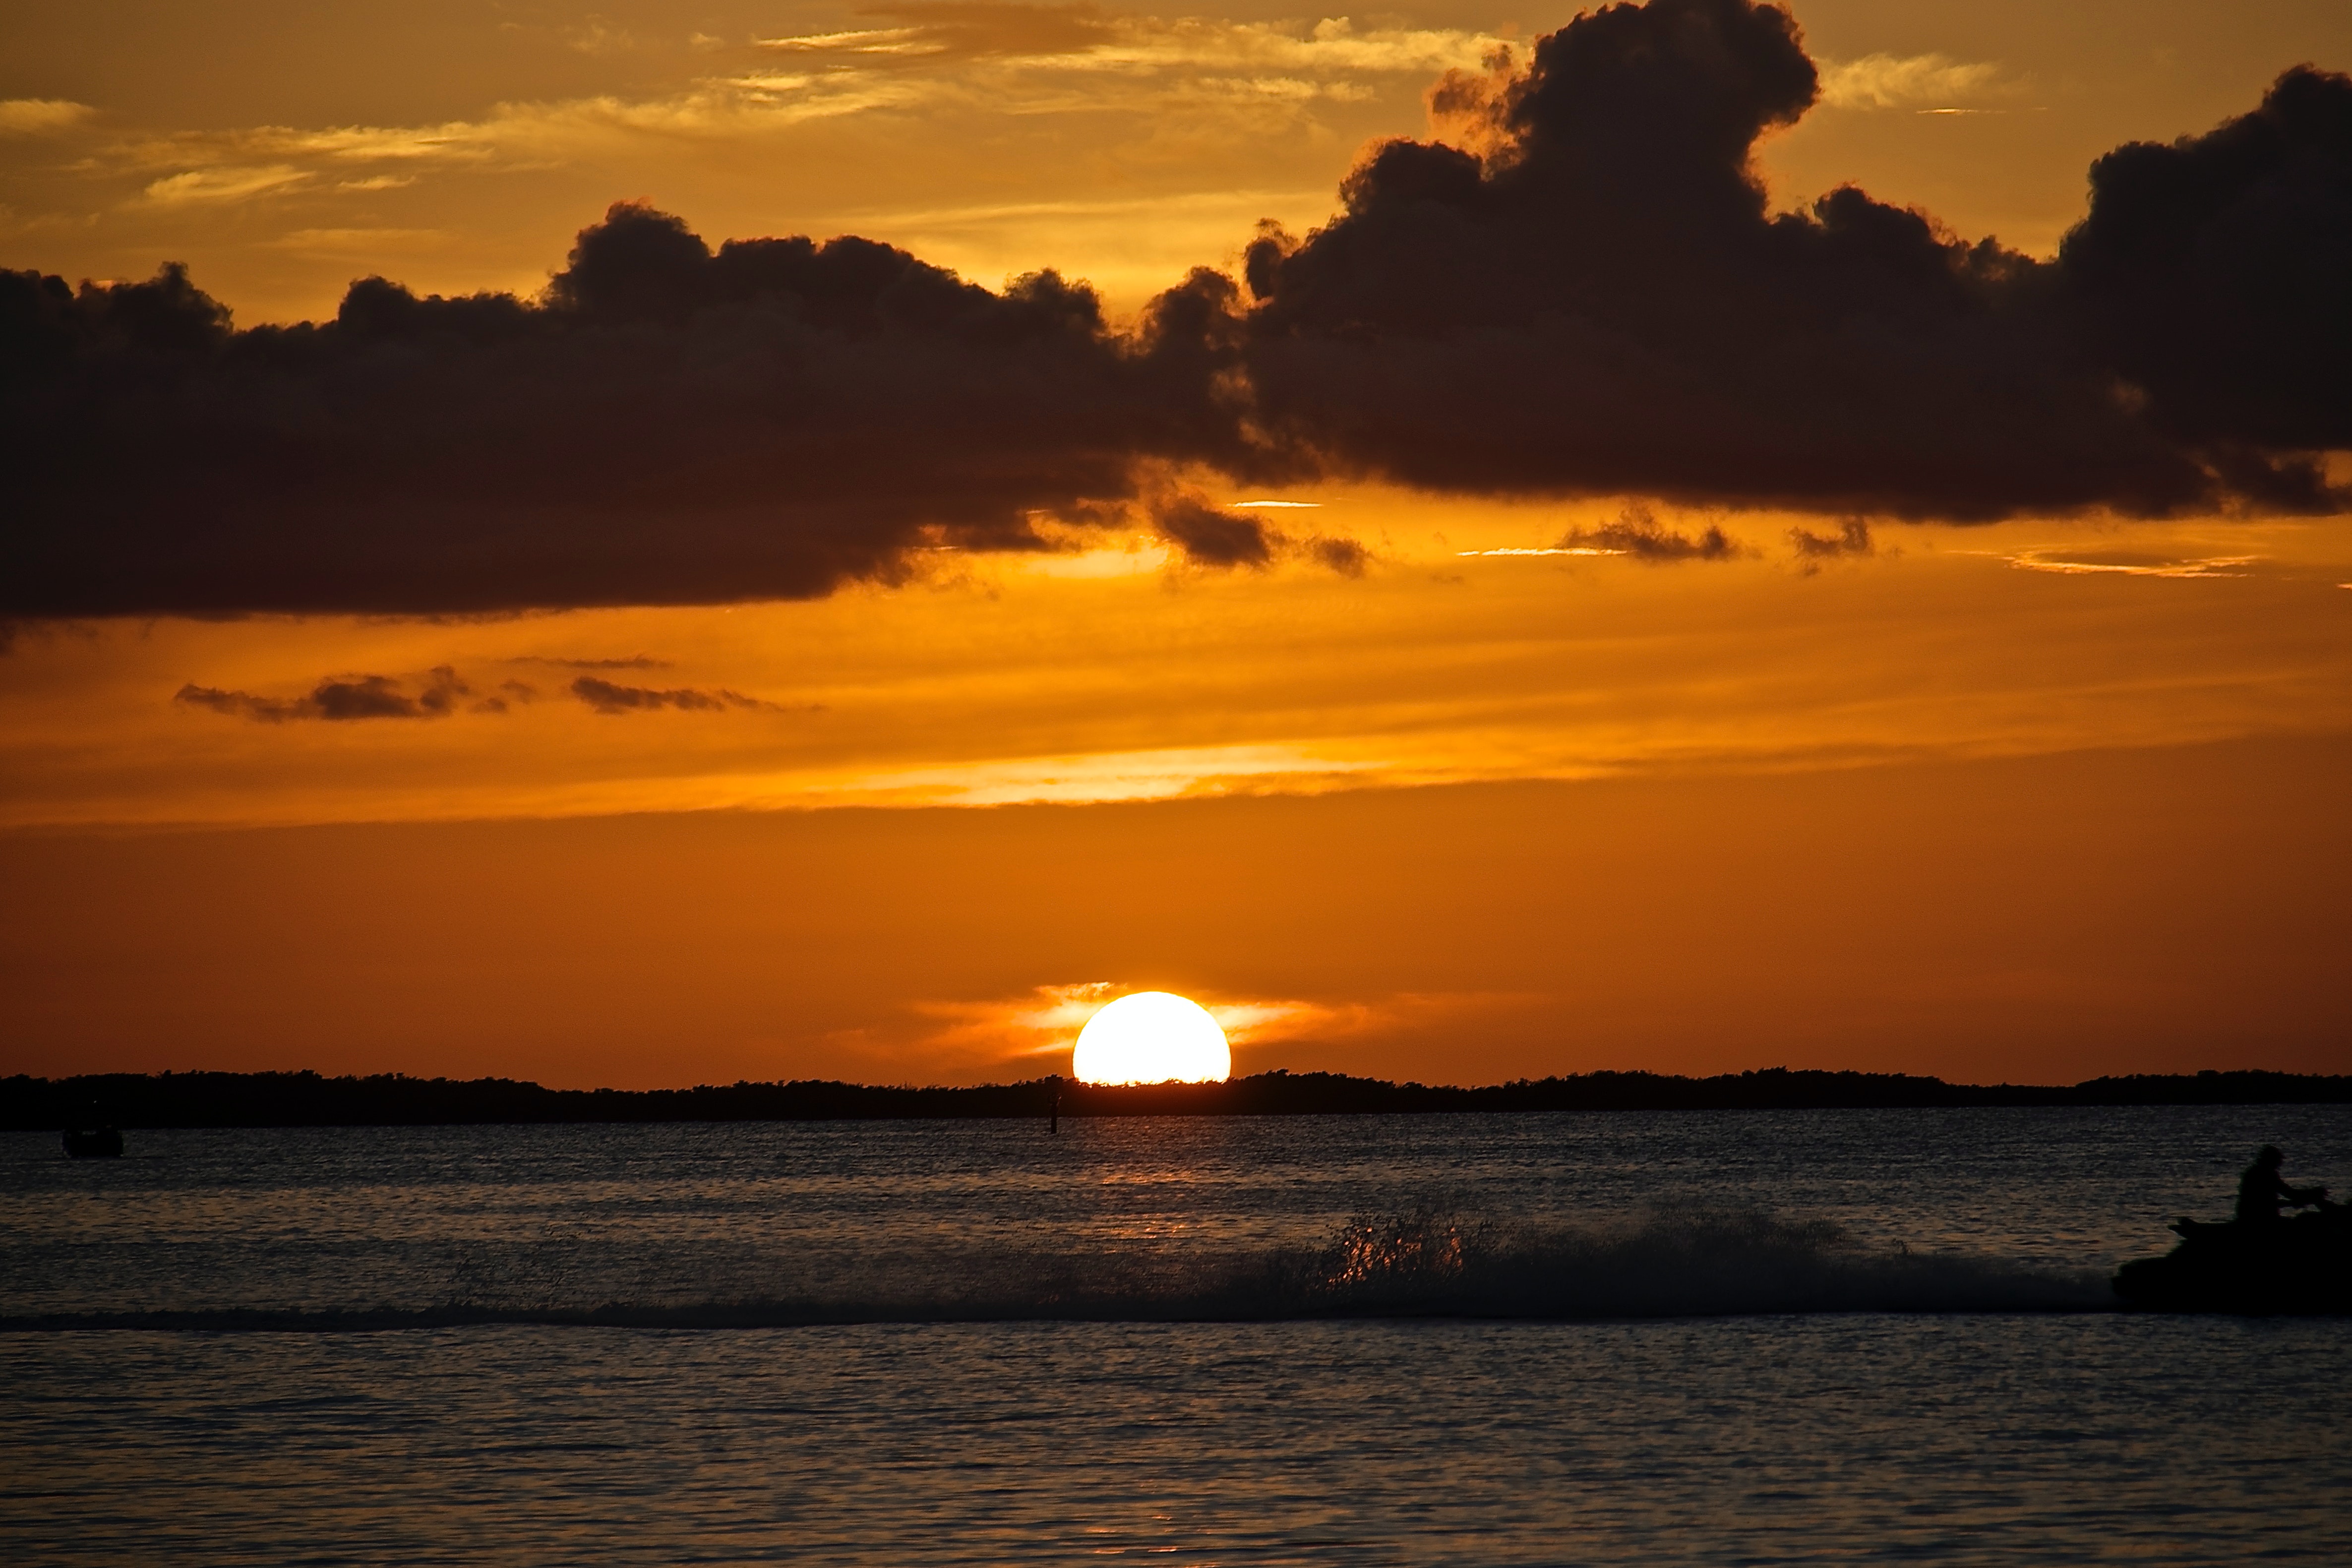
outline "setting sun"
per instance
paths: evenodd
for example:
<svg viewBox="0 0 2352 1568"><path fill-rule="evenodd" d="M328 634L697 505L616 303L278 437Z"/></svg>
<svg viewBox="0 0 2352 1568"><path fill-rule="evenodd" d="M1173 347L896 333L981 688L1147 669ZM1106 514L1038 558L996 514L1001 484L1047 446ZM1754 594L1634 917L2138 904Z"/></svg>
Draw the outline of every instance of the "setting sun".
<svg viewBox="0 0 2352 1568"><path fill-rule="evenodd" d="M1231 1051L1223 1029L1205 1009L1181 995L1156 991L1131 994L1116 999L1097 1011L1083 1028L1075 1047L1073 1072L1082 1081L1105 1084L1223 1081L1231 1075Z"/></svg>

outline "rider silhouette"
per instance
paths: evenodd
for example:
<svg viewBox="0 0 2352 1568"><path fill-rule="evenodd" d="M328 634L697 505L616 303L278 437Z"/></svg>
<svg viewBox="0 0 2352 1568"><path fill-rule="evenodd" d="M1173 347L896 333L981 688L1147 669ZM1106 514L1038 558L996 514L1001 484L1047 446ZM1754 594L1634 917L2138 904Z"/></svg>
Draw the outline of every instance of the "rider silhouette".
<svg viewBox="0 0 2352 1568"><path fill-rule="evenodd" d="M2326 1187L2296 1188L2285 1183L2278 1173L2284 1156L2276 1146L2265 1145L2241 1176L2234 1219L2241 1225L2255 1226L2279 1223L2283 1207L2301 1207L2320 1203L2326 1196Z"/></svg>

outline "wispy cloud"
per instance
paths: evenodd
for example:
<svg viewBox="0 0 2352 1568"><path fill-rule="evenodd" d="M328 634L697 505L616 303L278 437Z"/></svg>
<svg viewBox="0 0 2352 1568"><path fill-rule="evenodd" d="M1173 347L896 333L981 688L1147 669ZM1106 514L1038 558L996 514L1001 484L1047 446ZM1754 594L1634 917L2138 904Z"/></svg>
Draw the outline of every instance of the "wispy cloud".
<svg viewBox="0 0 2352 1568"><path fill-rule="evenodd" d="M1629 508L1618 520L1595 528L1578 527L1562 538L1556 548L1561 552L1581 550L1595 553L1624 554L1651 564L1672 564L1690 562L1731 560L1751 552L1712 523L1696 538L1664 527L1647 508L1636 505Z"/></svg>
<svg viewBox="0 0 2352 1568"><path fill-rule="evenodd" d="M1788 538L1806 575L1817 573L1824 563L1840 559L1867 557L1876 553L1876 545L1866 521L1848 518L1834 533L1818 533L1802 526L1790 528Z"/></svg>
<svg viewBox="0 0 2352 1568"><path fill-rule="evenodd" d="M916 1014L934 1021L926 1044L997 1057L1038 1056L1069 1045L1092 1015L1123 989L1112 981L1095 981L1041 985L1024 995L974 1001L920 1002L914 1005Z"/></svg>
<svg viewBox="0 0 2352 1568"><path fill-rule="evenodd" d="M692 712L719 712L733 710L772 709L774 705L728 689L703 689L692 688L658 689L622 685L592 676L582 676L571 682L570 690L580 700L599 714L616 715L667 710Z"/></svg>
<svg viewBox="0 0 2352 1568"><path fill-rule="evenodd" d="M638 47L637 40L626 30L608 27L600 20L593 18L587 24L566 29L564 35L567 47L579 53L593 56L609 56L628 53Z"/></svg>
<svg viewBox="0 0 2352 1568"><path fill-rule="evenodd" d="M1566 546L1533 547L1502 547L1490 549L1455 552L1456 556L1466 558L1578 556L1591 557L1629 554L1627 550L1584 544Z"/></svg>
<svg viewBox="0 0 2352 1568"><path fill-rule="evenodd" d="M466 702L477 693L452 667L444 664L416 678L366 674L324 678L301 696L276 697L187 682L173 699L180 705L273 724L301 721L345 721L445 718L465 708L476 712L504 713L511 701L530 702L539 694L532 686L511 679L500 683L496 693ZM777 705L729 689L661 688L625 685L593 675L581 675L567 685L571 694L597 714L615 715L667 710L712 713L737 710L781 710ZM509 663L614 670L658 668L665 662L642 657L621 659L516 659Z"/></svg>
<svg viewBox="0 0 2352 1568"><path fill-rule="evenodd" d="M756 39L756 47L785 53L837 53L861 55L945 52L940 45L925 42L924 29L909 27L852 30Z"/></svg>
<svg viewBox="0 0 2352 1568"><path fill-rule="evenodd" d="M355 227L311 227L293 231L264 243L267 248L304 255L373 257L434 248L447 242L451 236L446 230L394 227L359 226Z"/></svg>
<svg viewBox="0 0 2352 1568"><path fill-rule="evenodd" d="M1319 101L1349 102L1371 96L1370 81L1474 67L1502 45L1500 38L1464 29L1356 28L1344 19L1297 25L1111 16L1088 7L983 5L913 5L885 14L906 25L756 40L756 47L789 68L700 78L675 91L642 98L604 95L551 101L503 103L484 117L421 126L260 127L146 136L122 142L92 165L159 174L145 189L148 200L166 204L238 201L331 176L339 189L384 189L433 167L507 166L549 162L639 138L737 140L772 134L818 120L929 106L1019 115L1093 111L1150 119L1186 108L1213 116L1294 120ZM82 106L12 100L29 127Z"/></svg>
<svg viewBox="0 0 2352 1568"><path fill-rule="evenodd" d="M473 691L451 666L439 666L420 679L419 689L412 692L401 679L372 674L322 679L304 696L275 698L186 683L174 695L175 703L268 723L310 721L340 721L432 719L450 716ZM504 711L506 703L492 697L474 705L478 711Z"/></svg>
<svg viewBox="0 0 2352 1568"><path fill-rule="evenodd" d="M1503 44L1498 37L1456 29L1378 27L1360 32L1347 17L1325 19L1307 28L1295 23L1241 22L1199 17L1173 19L1107 14L1091 5L1044 6L936 4L879 8L875 15L908 18L909 26L759 39L760 47L796 57L851 56L902 62L989 58L1035 68L1146 75L1193 69L1246 73L1288 72L1315 78L1342 73L1433 73L1477 66Z"/></svg>
<svg viewBox="0 0 2352 1568"><path fill-rule="evenodd" d="M69 130L89 121L95 113L93 107L67 100L37 99L0 100L0 134L41 135Z"/></svg>
<svg viewBox="0 0 2352 1568"><path fill-rule="evenodd" d="M989 760L938 766L860 773L815 784L814 798L832 804L992 805L1016 804L1084 804L1257 794L1315 794L1377 777L1385 766L1378 761L1333 758L1298 746L1244 744Z"/></svg>
<svg viewBox="0 0 2352 1568"><path fill-rule="evenodd" d="M2012 565L2025 570L2064 574L2110 574L2175 579L2230 578L2252 575L2244 569L2263 558L2251 555L2174 559L2122 552L2059 552L2052 550L2031 550L2000 557Z"/></svg>
<svg viewBox="0 0 2352 1568"><path fill-rule="evenodd" d="M190 170L156 179L142 190L144 199L156 205L173 206L234 203L283 192L309 183L314 176L299 168L282 163L263 167L226 165Z"/></svg>
<svg viewBox="0 0 2352 1568"><path fill-rule="evenodd" d="M1848 110L1876 110L1956 105L2004 87L1999 63L1957 61L1939 52L1904 57L1876 53L1848 61L1818 61L1823 107Z"/></svg>

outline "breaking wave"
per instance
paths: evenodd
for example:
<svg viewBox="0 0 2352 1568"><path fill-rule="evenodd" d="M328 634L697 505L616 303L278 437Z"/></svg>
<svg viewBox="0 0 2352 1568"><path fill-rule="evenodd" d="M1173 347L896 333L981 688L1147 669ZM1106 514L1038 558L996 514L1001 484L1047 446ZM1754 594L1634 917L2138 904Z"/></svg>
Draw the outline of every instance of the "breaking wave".
<svg viewBox="0 0 2352 1568"><path fill-rule="evenodd" d="M1024 1321L1253 1321L1408 1318L1560 1321L1849 1312L1992 1313L2092 1311L2116 1308L2104 1277L1968 1255L1864 1247L1828 1221L1791 1221L1751 1210L1663 1210L1612 1226L1543 1226L1426 1207L1355 1216L1319 1247L1171 1257L1006 1250L947 1269L909 1260L877 1260L815 1289L693 1300L596 1300L573 1280L553 1294L511 1286L467 1289L430 1304L323 1308L247 1307L0 1316L0 1331L128 1329L230 1331L342 1331L513 1324L683 1329Z"/></svg>

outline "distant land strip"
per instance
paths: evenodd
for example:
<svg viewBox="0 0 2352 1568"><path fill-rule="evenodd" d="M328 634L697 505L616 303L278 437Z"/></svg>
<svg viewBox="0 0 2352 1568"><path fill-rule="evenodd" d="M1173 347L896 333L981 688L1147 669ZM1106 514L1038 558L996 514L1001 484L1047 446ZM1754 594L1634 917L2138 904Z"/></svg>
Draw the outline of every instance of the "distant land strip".
<svg viewBox="0 0 2352 1568"><path fill-rule="evenodd" d="M1403 1084L1323 1072L1269 1071L1221 1083L1105 1087L1049 1079L978 1087L884 1087L814 1079L647 1090L551 1089L532 1082L490 1078L465 1080L391 1075L327 1078L313 1072L99 1074L49 1079L20 1075L0 1079L0 1129L47 1130L89 1125L159 1128L1040 1118L1058 1105L1062 1117L1482 1113L1591 1111L2352 1103L2352 1077L2247 1070L2098 1078L2071 1086L1956 1085L1933 1077L1774 1068L1696 1079L1642 1072L1602 1071L1473 1088Z"/></svg>

